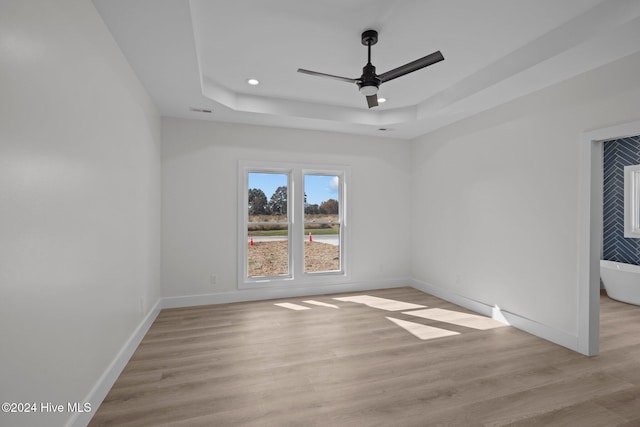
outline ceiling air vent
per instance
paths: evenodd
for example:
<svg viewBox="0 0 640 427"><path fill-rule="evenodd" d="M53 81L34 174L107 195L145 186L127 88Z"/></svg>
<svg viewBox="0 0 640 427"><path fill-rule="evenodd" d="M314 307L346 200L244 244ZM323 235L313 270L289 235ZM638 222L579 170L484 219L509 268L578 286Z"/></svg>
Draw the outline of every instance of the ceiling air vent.
<svg viewBox="0 0 640 427"><path fill-rule="evenodd" d="M207 113L212 113L212 111L211 109L207 109L197 108L192 107L191 106L190 111L194 112Z"/></svg>

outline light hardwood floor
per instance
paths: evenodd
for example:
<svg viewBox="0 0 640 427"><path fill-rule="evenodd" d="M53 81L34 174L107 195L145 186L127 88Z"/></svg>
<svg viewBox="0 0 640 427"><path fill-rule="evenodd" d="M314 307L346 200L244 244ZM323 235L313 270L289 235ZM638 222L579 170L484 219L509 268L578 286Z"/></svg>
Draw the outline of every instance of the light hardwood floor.
<svg viewBox="0 0 640 427"><path fill-rule="evenodd" d="M504 426L640 426L640 308L601 297L601 355L589 358L510 327L479 330L332 299L354 293L165 310L161 312L91 422L89 426ZM468 313L465 309L408 287L357 293ZM385 317L437 327L460 333L431 340L420 340ZM297 311L274 305L285 301L311 308ZM338 308L305 304L304 300L313 300L338 306Z"/></svg>

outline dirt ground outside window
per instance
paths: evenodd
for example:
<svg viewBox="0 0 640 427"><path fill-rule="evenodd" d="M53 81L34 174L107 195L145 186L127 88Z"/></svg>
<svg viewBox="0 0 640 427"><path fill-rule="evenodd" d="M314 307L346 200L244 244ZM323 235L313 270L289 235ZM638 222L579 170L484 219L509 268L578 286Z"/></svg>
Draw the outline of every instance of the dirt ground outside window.
<svg viewBox="0 0 640 427"><path fill-rule="evenodd" d="M251 277L262 276L271 276L284 274L288 274L288 242L283 240L281 241L275 241L255 242L248 247L248 275ZM304 241L305 272L311 272L334 271L340 270L340 259L339 247L334 245L318 242L314 242Z"/></svg>

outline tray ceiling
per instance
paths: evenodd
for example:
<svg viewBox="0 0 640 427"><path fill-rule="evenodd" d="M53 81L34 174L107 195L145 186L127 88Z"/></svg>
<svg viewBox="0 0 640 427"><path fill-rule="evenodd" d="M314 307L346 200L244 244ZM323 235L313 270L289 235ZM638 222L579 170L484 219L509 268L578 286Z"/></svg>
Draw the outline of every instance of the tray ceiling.
<svg viewBox="0 0 640 427"><path fill-rule="evenodd" d="M617 0L427 0L327 0L312 2L296 0L94 0L95 5L128 60L164 116L332 131L410 139L639 51L640 47L640 2ZM379 41L372 49L372 60L379 74L440 49L446 60L382 85L379 94L389 101L370 110L355 85L296 73L298 67L349 77L359 77L366 62L366 49L360 42L360 33L368 28L379 31ZM246 83L250 77L261 81L256 87Z"/></svg>

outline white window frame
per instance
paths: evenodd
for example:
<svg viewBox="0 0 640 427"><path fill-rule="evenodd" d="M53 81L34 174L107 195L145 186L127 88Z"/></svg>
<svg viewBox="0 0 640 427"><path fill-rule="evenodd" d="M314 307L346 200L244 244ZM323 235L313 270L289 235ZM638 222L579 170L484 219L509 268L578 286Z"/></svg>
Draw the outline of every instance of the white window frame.
<svg viewBox="0 0 640 427"><path fill-rule="evenodd" d="M624 237L629 238L640 238L640 165L624 166Z"/></svg>
<svg viewBox="0 0 640 427"><path fill-rule="evenodd" d="M350 239L350 215L347 191L351 172L349 166L252 161L241 160L238 164L238 247L237 255L238 259L237 276L239 289L253 289L263 287L296 286L304 286L320 284L332 285L348 281L350 277L349 243ZM288 173L288 206L287 211L289 227L288 237L289 245L289 274L263 277L249 277L247 261L248 253L248 212L247 208L248 192L248 173ZM304 272L304 176L309 174L339 176L339 190L340 252L340 270L323 272Z"/></svg>

